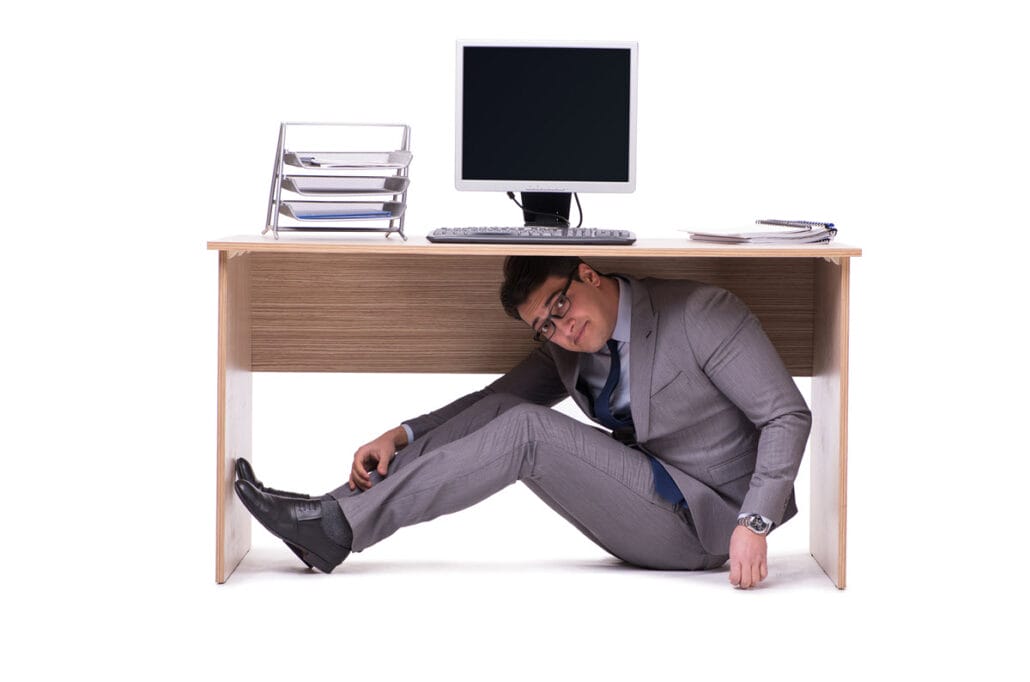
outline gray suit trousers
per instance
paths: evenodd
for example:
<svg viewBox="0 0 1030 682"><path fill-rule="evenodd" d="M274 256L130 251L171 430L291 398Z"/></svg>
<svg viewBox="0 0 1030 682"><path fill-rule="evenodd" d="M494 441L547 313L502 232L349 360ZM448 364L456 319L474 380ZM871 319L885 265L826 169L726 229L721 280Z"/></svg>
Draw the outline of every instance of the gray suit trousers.
<svg viewBox="0 0 1030 682"><path fill-rule="evenodd" d="M722 565L728 558L705 553L686 510L661 498L655 491L651 465L644 454L619 443L600 430L545 407L527 403L512 395L490 394L399 451L390 464L388 476L380 479L373 471L373 485L368 491L350 490L347 483L332 492L354 533L352 551L362 551L402 528L470 507L519 479L544 502L607 552L635 566L658 569L710 569Z"/></svg>

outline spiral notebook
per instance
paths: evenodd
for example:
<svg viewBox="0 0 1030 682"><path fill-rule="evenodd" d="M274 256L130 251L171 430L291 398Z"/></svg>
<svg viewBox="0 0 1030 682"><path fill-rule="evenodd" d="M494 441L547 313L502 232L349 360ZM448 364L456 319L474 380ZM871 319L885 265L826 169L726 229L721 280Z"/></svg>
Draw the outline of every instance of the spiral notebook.
<svg viewBox="0 0 1030 682"><path fill-rule="evenodd" d="M749 228L745 231L704 231L682 230L688 233L691 240L728 244L784 244L827 243L833 240L837 232L832 223L817 223L797 221L775 221L774 224L763 223Z"/></svg>

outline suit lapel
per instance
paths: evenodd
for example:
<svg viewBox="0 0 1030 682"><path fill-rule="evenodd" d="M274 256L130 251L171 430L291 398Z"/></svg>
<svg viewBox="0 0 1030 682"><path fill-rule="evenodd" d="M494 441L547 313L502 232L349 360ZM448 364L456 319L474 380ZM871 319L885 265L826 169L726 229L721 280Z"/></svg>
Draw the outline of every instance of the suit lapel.
<svg viewBox="0 0 1030 682"><path fill-rule="evenodd" d="M654 311L649 292L645 284L639 280L629 279L633 297L630 342L630 407L638 442L647 442L649 434L649 415L651 388L656 342L657 316Z"/></svg>

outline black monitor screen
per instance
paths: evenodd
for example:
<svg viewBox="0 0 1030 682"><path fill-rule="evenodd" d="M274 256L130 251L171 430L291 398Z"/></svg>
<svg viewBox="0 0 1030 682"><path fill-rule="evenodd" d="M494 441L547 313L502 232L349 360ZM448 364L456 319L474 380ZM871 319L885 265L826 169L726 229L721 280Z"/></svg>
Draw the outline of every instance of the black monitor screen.
<svg viewBox="0 0 1030 682"><path fill-rule="evenodd" d="M463 55L462 136L462 179L471 180L627 182L630 174L631 114L631 50L569 47L487 47L465 46Z"/></svg>

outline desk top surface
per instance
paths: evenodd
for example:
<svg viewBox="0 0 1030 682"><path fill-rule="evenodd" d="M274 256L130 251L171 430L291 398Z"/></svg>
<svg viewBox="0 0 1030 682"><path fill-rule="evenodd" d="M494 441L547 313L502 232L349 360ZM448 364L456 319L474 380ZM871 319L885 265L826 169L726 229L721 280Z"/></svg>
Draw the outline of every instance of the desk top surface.
<svg viewBox="0 0 1030 682"><path fill-rule="evenodd" d="M861 249L836 242L827 244L769 245L723 245L691 241L687 239L639 239L631 246L615 246L496 244L432 244L422 236L412 236L405 242L398 236L368 235L326 236L306 234L280 234L278 241L270 235L245 235L228 237L208 242L208 250L243 252L387 254L392 255L422 254L433 255L554 255L660 257L745 257L835 258L861 256Z"/></svg>

